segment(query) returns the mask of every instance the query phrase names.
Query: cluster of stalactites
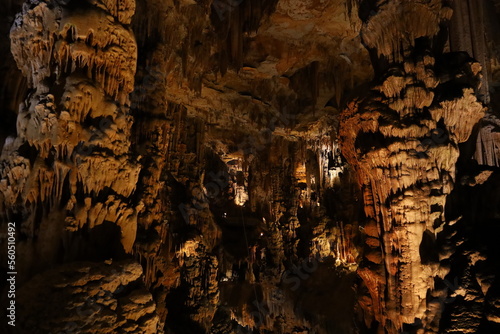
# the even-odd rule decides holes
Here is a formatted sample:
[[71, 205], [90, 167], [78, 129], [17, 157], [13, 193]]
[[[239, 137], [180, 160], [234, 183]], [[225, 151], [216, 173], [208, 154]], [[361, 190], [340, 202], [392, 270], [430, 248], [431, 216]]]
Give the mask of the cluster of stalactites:
[[[26, 4], [22, 12], [17, 17], [11, 31], [11, 49], [14, 57], [19, 67], [28, 80], [30, 86], [40, 89], [44, 84], [44, 80], [55, 74], [58, 80], [77, 71], [81, 71], [91, 80], [96, 82], [109, 96], [123, 104], [127, 102], [128, 96], [133, 90], [137, 53], [137, 48], [134, 36], [128, 28], [115, 22], [115, 12], [119, 11], [118, 16], [123, 18], [119, 22], [130, 22], [131, 15], [129, 11], [135, 7], [135, 1], [115, 1], [115, 5], [111, 6], [108, 1], [101, 2], [93, 0], [100, 6], [84, 9], [80, 8], [71, 9], [58, 5], [56, 1], [34, 2], [30, 5]], [[48, 86], [43, 88], [48, 91]]]
[[[429, 220], [428, 212], [422, 207], [419, 212], [409, 213], [417, 210], [395, 211], [395, 204], [402, 204], [401, 210], [420, 207], [417, 202], [411, 200], [405, 204], [405, 198], [415, 198], [415, 185], [419, 184], [418, 191], [425, 190], [424, 197], [433, 190], [439, 190], [441, 195], [449, 194], [452, 185], [443, 183], [443, 174], [448, 182], [452, 182], [458, 153], [457, 144], [467, 140], [473, 127], [483, 115], [483, 107], [476, 97], [474, 87], [465, 87], [458, 91], [460, 96], [438, 100], [435, 96], [440, 82], [434, 71], [434, 58], [426, 54], [415, 61], [406, 61], [402, 67], [391, 69], [382, 84], [373, 89], [370, 98], [352, 102], [344, 113], [340, 136], [344, 155], [357, 170], [360, 181], [365, 187], [366, 213], [368, 217], [375, 218], [381, 217], [386, 231], [390, 230], [392, 224], [401, 225], [410, 222], [421, 222]], [[465, 65], [472, 77], [480, 76], [480, 65], [469, 60]], [[388, 206], [387, 199], [392, 199]]]
[[452, 189], [455, 173], [455, 164], [459, 155], [458, 144], [468, 139], [474, 126], [484, 114], [484, 107], [476, 98], [474, 85], [480, 75], [480, 65], [469, 59], [461, 63], [462, 73], [468, 74], [468, 84], [461, 78], [449, 74], [438, 76], [440, 72], [430, 54], [405, 60], [404, 64], [388, 71], [381, 85], [374, 87], [367, 98], [352, 102], [344, 113], [341, 123], [340, 136], [341, 148], [346, 158], [356, 171], [363, 189], [365, 212], [374, 224], [367, 229], [366, 258], [373, 266], [360, 268], [359, 273], [369, 290], [374, 305], [369, 312], [390, 333], [399, 331], [404, 323], [413, 324], [416, 318], [423, 320], [429, 316], [426, 303], [426, 295], [433, 287], [435, 277], [443, 277], [445, 273], [437, 263], [424, 263], [420, 253], [420, 246], [427, 233], [435, 236], [444, 220], [443, 214], [446, 196]]
[[452, 9], [444, 4], [443, 0], [431, 0], [427, 1], [417, 0], [407, 0], [385, 1], [379, 0], [377, 10], [363, 26], [361, 32], [363, 41], [367, 47], [376, 49], [379, 55], [382, 55], [393, 61], [398, 62], [403, 60], [403, 57], [409, 54], [413, 48], [416, 40], [422, 37], [432, 37], [438, 34], [440, 30], [440, 25], [445, 21], [450, 20], [452, 13]]
[[500, 167], [500, 119], [492, 113], [489, 113], [483, 118], [481, 126], [478, 131], [478, 137], [476, 143], [476, 149], [474, 155], [474, 159], [481, 165]]
[[[89, 0], [91, 5], [66, 6], [65, 2], [53, 0], [37, 1], [31, 0], [24, 4], [22, 12], [18, 14], [11, 30], [11, 49], [16, 63], [35, 90], [20, 108], [17, 123], [18, 138], [8, 141], [2, 156], [4, 168], [0, 189], [8, 203], [22, 205], [33, 203], [65, 204], [66, 229], [73, 231], [87, 225], [91, 228], [106, 221], [115, 222], [122, 230], [122, 243], [126, 251], [130, 251], [135, 237], [137, 215], [135, 209], [120, 198], [130, 196], [135, 190], [140, 168], [130, 156], [130, 135], [132, 118], [128, 113], [128, 96], [134, 88], [134, 78], [137, 59], [137, 46], [133, 35], [128, 27], [135, 8], [135, 0], [109, 1]], [[19, 148], [24, 145], [38, 156], [33, 165], [19, 153]], [[69, 195], [66, 203], [59, 203], [64, 193]], [[10, 153], [17, 152], [13, 161]], [[28, 178], [31, 182], [25, 182], [21, 178]]]

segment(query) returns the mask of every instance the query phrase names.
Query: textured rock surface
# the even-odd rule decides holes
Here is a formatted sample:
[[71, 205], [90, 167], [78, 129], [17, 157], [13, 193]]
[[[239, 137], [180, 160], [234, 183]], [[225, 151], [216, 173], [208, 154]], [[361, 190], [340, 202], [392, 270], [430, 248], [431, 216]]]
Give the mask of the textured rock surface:
[[[427, 294], [433, 289], [435, 277], [443, 279], [447, 271], [439, 266], [439, 262], [447, 257], [438, 255], [435, 240], [444, 223], [444, 208], [447, 196], [452, 189], [455, 178], [455, 165], [459, 155], [458, 144], [467, 140], [474, 125], [483, 117], [483, 106], [473, 94], [480, 66], [471, 59], [464, 59], [462, 65], [457, 63], [457, 67], [463, 68], [462, 73], [469, 73], [470, 87], [450, 75], [446, 81], [436, 76], [441, 70], [435, 64], [435, 59], [428, 54], [405, 61], [403, 68], [392, 68], [381, 85], [374, 88], [369, 96], [360, 101], [353, 102], [345, 112], [340, 134], [343, 152], [357, 171], [363, 190], [366, 217], [376, 222], [376, 230], [367, 235], [367, 266], [359, 271], [371, 295], [373, 305], [370, 310], [377, 321], [391, 332], [400, 332], [403, 323], [412, 324], [418, 320], [423, 320], [422, 326], [431, 326], [426, 319], [435, 317], [429, 313]], [[448, 55], [447, 60], [463, 56], [464, 55]]]
[[[89, 332], [248, 333], [498, 333], [498, 244], [494, 239], [499, 222], [498, 203], [498, 123], [500, 58], [498, 33], [500, 1], [441, 0], [333, 0], [329, 1], [265, 0], [25, 1], [11, 0], [0, 3], [0, 98], [0, 148], [0, 229], [17, 222], [18, 284], [27, 332], [78, 332], [73, 323]], [[40, 300], [61, 297], [66, 308], [45, 309], [37, 302], [25, 302], [40, 289]], [[5, 266], [5, 241], [0, 237], [0, 266]], [[55, 287], [58, 295], [53, 295], [42, 285]]]
[[[449, 268], [439, 265], [452, 254], [439, 254], [436, 240], [445, 223], [444, 210], [447, 196], [453, 188], [456, 176], [455, 166], [459, 156], [458, 144], [467, 141], [475, 125], [483, 117], [485, 108], [476, 96], [481, 80], [481, 65], [463, 53], [435, 55], [431, 51], [439, 48], [438, 34], [443, 22], [451, 18], [451, 9], [439, 1], [425, 2], [379, 2], [376, 14], [369, 17], [363, 27], [363, 42], [376, 51], [377, 56], [387, 59], [386, 71], [382, 72], [380, 85], [373, 87], [367, 97], [351, 102], [343, 115], [340, 132], [343, 153], [357, 172], [362, 187], [365, 209], [371, 231], [367, 233], [366, 262], [358, 271], [371, 297], [371, 302], [362, 301], [367, 326], [378, 322], [379, 331], [398, 333], [408, 326], [428, 332], [438, 332], [442, 304], [434, 302], [434, 284], [445, 278]], [[410, 16], [419, 13], [420, 20], [412, 20]], [[403, 36], [400, 31], [411, 31]]]
[[158, 317], [155, 313], [155, 304], [150, 293], [141, 281], [142, 267], [133, 261], [122, 261], [97, 264], [90, 262], [74, 262], [39, 274], [29, 281], [19, 292], [17, 301], [19, 305], [19, 332], [34, 333], [163, 333], [159, 326]]
[[[110, 223], [117, 226], [115, 237], [119, 237], [123, 251], [130, 252], [135, 239], [136, 213], [128, 198], [135, 190], [140, 168], [130, 154], [130, 131], [132, 119], [128, 112], [128, 95], [133, 90], [137, 51], [135, 40], [130, 30], [118, 23], [107, 12], [93, 6], [69, 7], [52, 1], [42, 2], [24, 3], [22, 12], [17, 16], [11, 31], [11, 49], [16, 63], [28, 80], [28, 85], [32, 90], [21, 107], [17, 119], [17, 137], [6, 139], [2, 156], [1, 189], [8, 217], [23, 217], [19, 224], [20, 230], [27, 238], [18, 245], [22, 256], [17, 265], [27, 273], [33, 268], [53, 263], [57, 257], [60, 243], [65, 242], [65, 251], [70, 258], [82, 251], [73, 242], [76, 231], [98, 229]], [[46, 241], [39, 243], [35, 241], [39, 237]], [[131, 4], [123, 9], [126, 13]]]

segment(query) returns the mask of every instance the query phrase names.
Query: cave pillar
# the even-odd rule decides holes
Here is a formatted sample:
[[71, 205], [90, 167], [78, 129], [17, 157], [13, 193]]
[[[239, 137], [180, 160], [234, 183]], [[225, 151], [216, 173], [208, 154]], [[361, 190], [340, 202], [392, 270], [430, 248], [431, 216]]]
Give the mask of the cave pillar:
[[400, 333], [404, 328], [427, 333], [437, 332], [442, 304], [439, 299], [429, 298], [435, 295], [434, 285], [446, 275], [447, 269], [439, 264], [443, 257], [439, 253], [435, 238], [445, 224], [444, 210], [446, 197], [452, 190], [455, 179], [455, 164], [459, 155], [458, 145], [468, 139], [474, 126], [484, 114], [484, 107], [476, 96], [481, 78], [481, 65], [464, 53], [443, 54], [441, 45], [444, 26], [451, 16], [451, 10], [442, 0], [432, 0], [424, 4], [411, 1], [378, 1], [365, 19], [362, 31], [363, 42], [370, 51], [377, 74], [372, 87], [364, 96], [351, 102], [342, 114], [340, 137], [342, 152], [357, 174], [362, 189], [367, 220], [365, 227], [366, 246], [364, 260], [358, 271], [370, 296], [359, 299], [367, 326], [372, 327], [377, 322], [380, 333]]
[[11, 49], [18, 67], [27, 78], [31, 90], [19, 112], [17, 120], [17, 138], [11, 138], [5, 146], [1, 157], [2, 169], [0, 192], [11, 220], [15, 220], [22, 239], [19, 243], [19, 266], [38, 270], [58, 260], [62, 253], [67, 261], [77, 257], [101, 258], [131, 251], [135, 239], [137, 214], [130, 197], [135, 190], [140, 168], [130, 153], [130, 130], [133, 118], [129, 115], [129, 95], [133, 90], [138, 47], [129, 26], [135, 10], [135, 0], [43, 1], [30, 0], [25, 3], [11, 30]]

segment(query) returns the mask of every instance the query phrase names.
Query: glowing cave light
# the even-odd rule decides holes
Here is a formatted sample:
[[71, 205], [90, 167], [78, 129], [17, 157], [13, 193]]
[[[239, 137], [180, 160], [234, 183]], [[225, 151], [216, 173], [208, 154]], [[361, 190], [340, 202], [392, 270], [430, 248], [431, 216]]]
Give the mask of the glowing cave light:
[[248, 194], [244, 186], [236, 186], [235, 189], [235, 196], [234, 200], [235, 204], [239, 206], [243, 206], [246, 202], [248, 199]]

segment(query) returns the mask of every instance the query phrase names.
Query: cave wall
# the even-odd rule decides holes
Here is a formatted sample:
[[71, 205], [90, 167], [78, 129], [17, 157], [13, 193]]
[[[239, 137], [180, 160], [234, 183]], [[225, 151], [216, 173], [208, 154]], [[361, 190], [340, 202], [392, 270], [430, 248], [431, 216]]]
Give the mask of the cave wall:
[[[15, 221], [17, 234], [18, 332], [23, 333], [350, 333], [493, 333], [498, 330], [497, 247], [494, 236], [499, 217], [498, 174], [500, 142], [498, 123], [499, 44], [495, 33], [500, 14], [498, 1], [344, 1], [244, 0], [184, 1], [29, 0], [5, 2], [0, 47], [2, 57], [0, 103], [2, 107], [0, 193], [2, 228]], [[1, 240], [2, 267], [6, 262], [6, 240]]]

